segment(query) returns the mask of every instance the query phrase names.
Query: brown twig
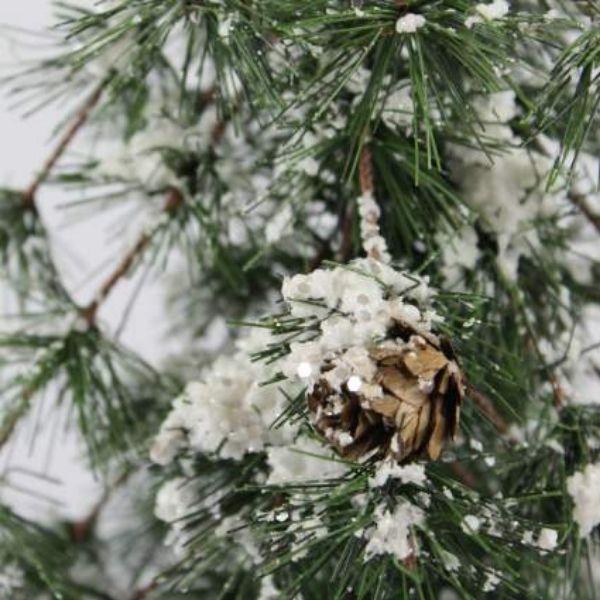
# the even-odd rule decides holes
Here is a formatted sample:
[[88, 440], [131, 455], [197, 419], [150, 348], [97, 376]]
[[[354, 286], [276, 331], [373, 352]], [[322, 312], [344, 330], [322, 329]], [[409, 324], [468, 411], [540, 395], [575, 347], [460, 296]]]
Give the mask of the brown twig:
[[152, 581], [151, 583], [140, 589], [135, 592], [130, 600], [146, 600], [151, 593], [157, 588], [157, 581]]
[[507, 433], [509, 426], [505, 419], [502, 416], [496, 409], [491, 400], [479, 390], [469, 383], [466, 383], [466, 392], [480, 410], [496, 428], [499, 433], [503, 434]]
[[563, 410], [564, 406], [565, 395], [562, 387], [558, 379], [554, 373], [551, 373], [549, 377], [553, 393], [554, 403], [556, 409], [559, 413]]
[[461, 480], [463, 484], [470, 488], [474, 488], [477, 487], [477, 479], [475, 475], [462, 463], [458, 461], [454, 461], [449, 463], [449, 467], [457, 477]]
[[353, 230], [355, 210], [353, 205], [349, 205], [344, 211], [342, 215], [340, 226], [342, 237], [339, 250], [339, 258], [340, 262], [345, 263], [351, 258], [353, 250]]
[[[95, 326], [98, 310], [102, 304], [111, 293], [120, 280], [127, 275], [131, 268], [142, 254], [152, 239], [152, 233], [144, 233], [122, 259], [114, 270], [102, 284], [91, 302], [79, 310], [80, 316], [85, 320], [89, 327]], [[42, 184], [77, 133], [87, 120], [91, 112], [100, 99], [103, 91], [111, 78], [107, 78], [96, 88], [79, 112], [75, 121], [63, 137], [51, 156], [46, 162], [42, 171], [23, 194], [23, 202], [35, 210], [35, 196], [38, 188]], [[35, 390], [26, 390], [22, 396], [22, 401], [18, 408], [4, 422], [0, 423], [0, 448], [5, 444], [12, 434], [18, 422], [27, 409], [31, 398]], [[177, 188], [171, 188], [168, 192], [161, 213], [172, 213], [182, 204], [184, 199], [182, 194]], [[213, 143], [218, 143], [226, 132], [227, 121], [220, 120], [212, 127], [211, 138]], [[214, 100], [215, 91], [208, 93], [204, 100], [207, 104]], [[85, 524], [80, 524], [80, 534], [84, 533]]]
[[109, 487], [104, 490], [100, 498], [89, 514], [83, 519], [72, 523], [71, 528], [71, 537], [76, 544], [82, 543], [88, 539], [90, 534], [93, 530], [102, 511], [106, 506], [110, 500], [114, 491], [126, 482], [134, 471], [132, 468], [126, 468], [119, 476]]
[[600, 233], [600, 214], [593, 211], [586, 200], [585, 196], [578, 194], [572, 193], [568, 195], [568, 197], [571, 203], [579, 209], [582, 214], [595, 228]]
[[23, 204], [35, 210], [35, 198], [40, 185], [44, 183], [59, 160], [82, 127], [87, 121], [92, 111], [98, 103], [110, 78], [105, 78], [93, 91], [84, 103], [77, 113], [73, 122], [65, 132], [37, 175], [31, 183], [25, 190], [22, 195]]
[[[81, 309], [80, 313], [90, 327], [95, 324], [98, 310], [107, 297], [109, 296], [119, 281], [128, 274], [132, 266], [142, 254], [152, 239], [152, 233], [145, 233], [141, 235], [133, 246], [125, 255], [121, 260], [115, 269], [101, 285], [93, 300], [86, 306]], [[183, 197], [180, 191], [175, 188], [171, 188], [167, 194], [161, 213], [170, 213], [176, 210], [183, 202]]]
[[409, 543], [411, 550], [410, 554], [405, 558], [402, 561], [403, 566], [410, 571], [415, 571], [418, 565], [417, 553], [416, 551], [417, 545], [415, 537], [414, 531], [410, 534]]
[[[86, 306], [82, 308], [80, 313], [90, 327], [95, 325], [99, 307], [111, 293], [119, 281], [125, 277], [135, 262], [142, 254], [152, 239], [152, 233], [143, 233], [129, 251], [121, 260], [115, 269], [101, 285], [93, 300]], [[161, 213], [166, 214], [176, 211], [183, 202], [183, 194], [176, 188], [172, 188], [168, 191]], [[227, 130], [227, 120], [219, 120], [214, 125], [211, 131], [211, 141], [215, 145], [220, 141]], [[215, 98], [212, 92], [205, 100], [209, 102]]]
[[331, 255], [331, 245], [330, 240], [325, 240], [320, 243], [319, 250], [309, 262], [309, 273], [319, 268], [323, 262]]
[[[98, 311], [101, 305], [110, 294], [121, 279], [128, 274], [132, 266], [142, 254], [152, 239], [152, 233], [143, 233], [133, 246], [122, 259], [115, 269], [100, 287], [93, 300], [86, 306], [81, 309], [80, 314], [90, 327], [95, 325]], [[184, 199], [181, 191], [172, 187], [168, 192], [161, 213], [172, 213], [182, 204]], [[213, 144], [219, 143], [227, 129], [227, 120], [223, 119], [216, 122], [211, 129], [211, 139]], [[205, 100], [208, 102], [214, 99], [215, 95], [213, 91]]]
[[207, 89], [202, 91], [198, 94], [197, 103], [197, 111], [202, 112], [209, 106], [214, 102], [217, 94], [217, 88], [214, 86], [212, 86]]
[[[144, 233], [122, 259], [116, 268], [100, 287], [93, 300], [87, 306], [82, 308], [80, 313], [90, 327], [95, 325], [98, 310], [103, 302], [110, 294], [116, 285], [129, 271], [138, 258], [142, 255], [152, 238], [152, 234]], [[172, 213], [182, 204], [184, 199], [181, 191], [172, 187], [168, 192], [161, 213]], [[223, 137], [227, 129], [228, 119], [220, 119], [213, 126], [211, 130], [211, 142], [216, 145]], [[211, 88], [201, 98], [201, 102], [207, 105], [214, 101], [217, 92]]]
[[364, 145], [361, 151], [359, 162], [359, 180], [361, 192], [364, 194], [373, 193], [375, 188], [374, 182], [372, 153], [368, 145]]
[[[341, 234], [341, 240], [339, 249], [337, 255], [339, 262], [344, 263], [348, 262], [352, 256], [353, 250], [353, 239], [354, 223], [356, 211], [354, 204], [351, 203], [343, 209], [338, 220], [338, 229]], [[366, 144], [361, 151], [359, 159], [359, 184], [362, 194], [371, 193], [374, 191], [373, 177], [371, 159], [372, 161], [371, 153]]]

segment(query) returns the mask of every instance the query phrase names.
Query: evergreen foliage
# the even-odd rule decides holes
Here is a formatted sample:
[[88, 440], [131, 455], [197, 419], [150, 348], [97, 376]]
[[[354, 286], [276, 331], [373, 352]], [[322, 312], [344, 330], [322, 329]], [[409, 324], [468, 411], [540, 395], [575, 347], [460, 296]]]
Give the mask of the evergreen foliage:
[[[54, 150], [26, 189], [0, 189], [0, 292], [6, 300], [0, 320], [0, 448], [6, 448], [44, 397], [69, 408], [70, 420], [85, 442], [87, 462], [106, 489], [88, 520], [45, 527], [20, 515], [16, 507], [0, 506], [0, 597], [110, 600], [276, 598], [355, 600], [405, 598], [594, 599], [598, 588], [600, 476], [599, 293], [600, 11], [593, 1], [499, 0], [479, 4], [463, 0], [100, 0], [56, 3], [58, 46], [53, 55], [4, 79], [26, 112], [78, 97], [79, 107], [57, 130]], [[314, 429], [305, 399], [312, 383], [295, 374], [304, 363], [318, 371], [326, 359], [309, 354], [342, 320], [361, 333], [354, 293], [418, 316], [424, 335], [435, 333], [456, 356], [467, 384], [458, 437], [437, 460], [399, 466], [337, 456]], [[47, 186], [64, 190], [67, 214], [89, 219], [131, 206], [138, 233], [111, 267], [93, 297], [82, 303], [67, 285], [41, 207]], [[159, 280], [170, 294], [164, 316], [181, 350], [159, 366], [148, 365], [102, 322], [105, 303], [123, 279], [130, 278]], [[381, 212], [381, 235], [367, 248], [361, 199], [373, 197]], [[205, 342], [226, 319], [230, 335], [215, 352]], [[366, 267], [382, 247], [393, 260], [379, 271]], [[107, 145], [69, 153], [85, 134]], [[389, 327], [368, 340], [385, 341]]]

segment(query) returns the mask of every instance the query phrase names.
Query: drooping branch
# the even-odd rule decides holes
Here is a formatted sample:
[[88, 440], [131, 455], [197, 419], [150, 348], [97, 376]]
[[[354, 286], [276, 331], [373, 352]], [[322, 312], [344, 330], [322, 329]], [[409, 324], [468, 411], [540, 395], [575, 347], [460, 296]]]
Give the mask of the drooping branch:
[[[143, 233], [132, 247], [119, 262], [117, 266], [103, 282], [91, 302], [79, 309], [79, 313], [89, 327], [95, 327], [99, 308], [109, 296], [121, 280], [127, 275], [149, 245], [156, 230]], [[61, 141], [47, 162], [42, 172], [29, 187], [23, 196], [23, 201], [31, 205], [32, 210], [36, 209], [36, 192], [66, 149], [76, 134], [86, 121], [90, 113], [101, 97], [103, 91], [109, 80], [108, 79], [99, 85], [79, 113], [78, 117]], [[31, 388], [23, 391], [19, 404], [0, 424], [0, 448], [9, 440], [22, 416], [27, 413], [32, 397], [37, 390]], [[167, 215], [171, 214], [177, 210], [184, 200], [182, 192], [175, 188], [169, 188], [161, 212]], [[214, 124], [211, 133], [211, 140], [213, 144], [217, 144], [226, 132], [227, 120], [222, 118]], [[214, 92], [210, 92], [203, 100], [207, 103], [214, 101]]]

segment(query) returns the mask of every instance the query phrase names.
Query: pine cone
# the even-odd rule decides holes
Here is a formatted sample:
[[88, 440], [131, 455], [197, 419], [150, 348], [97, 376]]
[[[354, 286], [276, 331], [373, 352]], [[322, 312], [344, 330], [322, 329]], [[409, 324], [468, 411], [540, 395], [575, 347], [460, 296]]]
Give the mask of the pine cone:
[[[349, 391], [347, 381], [336, 392], [324, 375], [318, 380], [308, 398], [308, 405], [316, 430], [328, 440], [342, 456], [354, 460], [372, 452], [375, 458], [391, 457], [402, 464], [423, 456], [436, 460], [439, 456], [444, 442], [455, 435], [458, 425], [464, 390], [461, 372], [449, 344], [445, 344], [432, 334], [418, 331], [406, 324], [400, 324], [391, 334], [391, 339], [368, 349], [368, 354], [375, 367], [372, 381], [362, 381], [358, 392]], [[323, 375], [335, 366], [331, 363], [322, 368]]]

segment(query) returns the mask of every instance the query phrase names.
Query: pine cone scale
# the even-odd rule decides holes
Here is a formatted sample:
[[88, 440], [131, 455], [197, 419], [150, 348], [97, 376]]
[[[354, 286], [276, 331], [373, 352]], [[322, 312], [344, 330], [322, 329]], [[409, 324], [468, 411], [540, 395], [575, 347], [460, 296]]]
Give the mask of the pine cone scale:
[[374, 411], [379, 414], [390, 419], [394, 418], [398, 411], [399, 405], [399, 400], [395, 397], [390, 395], [386, 395], [382, 398], [376, 398], [370, 401], [370, 405], [373, 410]]
[[[463, 395], [462, 375], [455, 359], [432, 334], [423, 334], [403, 324], [397, 329], [404, 337], [388, 340], [381, 344], [368, 348], [368, 357], [374, 365], [372, 380], [364, 382], [358, 392], [350, 392], [345, 383], [337, 393], [324, 378], [319, 379], [307, 400], [314, 427], [346, 458], [358, 459], [372, 452], [377, 458], [390, 457], [402, 464], [423, 456], [433, 460], [438, 459], [446, 440], [452, 438], [457, 430]], [[336, 403], [342, 404], [334, 416]], [[335, 365], [329, 365], [325, 372]]]

